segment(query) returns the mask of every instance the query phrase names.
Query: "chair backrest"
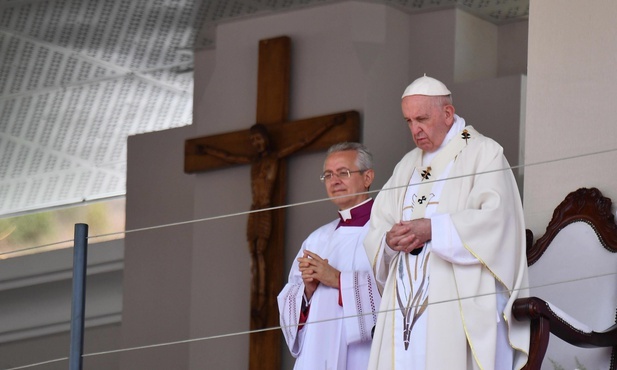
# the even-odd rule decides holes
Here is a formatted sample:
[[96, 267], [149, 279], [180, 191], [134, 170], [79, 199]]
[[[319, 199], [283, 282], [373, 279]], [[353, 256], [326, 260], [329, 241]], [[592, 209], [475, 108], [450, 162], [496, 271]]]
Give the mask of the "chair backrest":
[[[598, 189], [582, 188], [569, 194], [556, 209], [544, 235], [531, 245], [533, 237], [528, 230], [528, 251], [530, 295], [539, 297], [553, 304], [573, 318], [596, 331], [603, 331], [615, 322], [617, 310], [617, 228], [611, 209], [611, 200], [602, 196]], [[574, 369], [583, 367], [587, 369], [616, 369], [615, 354], [610, 348], [600, 348], [592, 349], [575, 347], [551, 335], [547, 352], [542, 365], [542, 369]]]

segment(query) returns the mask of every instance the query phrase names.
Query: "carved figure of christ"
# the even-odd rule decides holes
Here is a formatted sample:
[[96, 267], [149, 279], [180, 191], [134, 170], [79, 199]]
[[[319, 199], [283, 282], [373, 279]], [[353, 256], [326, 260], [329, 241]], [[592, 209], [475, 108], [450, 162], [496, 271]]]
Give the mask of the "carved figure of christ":
[[[185, 172], [190, 173], [214, 169], [236, 164], [250, 164], [252, 201], [247, 227], [247, 239], [251, 256], [251, 330], [278, 326], [278, 312], [276, 297], [283, 285], [284, 249], [284, 209], [256, 211], [285, 204], [286, 157], [294, 154], [325, 150], [334, 144], [343, 141], [359, 141], [359, 113], [350, 111], [288, 122], [289, 77], [290, 61], [290, 39], [286, 36], [260, 41], [259, 53], [257, 112], [256, 123], [250, 129], [188, 140], [185, 144]], [[249, 369], [271, 369], [280, 367], [280, 329], [251, 333]]]

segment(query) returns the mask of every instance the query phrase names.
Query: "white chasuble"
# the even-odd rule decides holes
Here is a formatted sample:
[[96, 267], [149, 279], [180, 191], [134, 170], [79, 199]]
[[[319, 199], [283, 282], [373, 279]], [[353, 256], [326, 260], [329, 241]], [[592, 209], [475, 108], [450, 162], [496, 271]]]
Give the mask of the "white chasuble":
[[339, 290], [320, 284], [311, 299], [307, 323], [298, 331], [298, 325], [304, 292], [304, 285], [298, 267], [298, 261], [294, 260], [287, 283], [278, 297], [281, 326], [287, 344], [296, 361], [294, 369], [366, 369], [370, 352], [371, 340], [371, 332], [376, 322], [376, 314], [380, 301], [380, 296], [362, 243], [368, 229], [368, 223], [363, 226], [347, 226], [337, 227], [338, 219], [315, 230], [305, 241], [296, 257], [302, 256], [304, 250], [309, 250], [328, 260], [329, 264], [341, 272], [340, 278], [342, 307], [339, 303]]
[[[450, 156], [446, 164], [436, 171], [434, 164], [440, 155], [429, 157], [432, 183], [426, 191], [427, 165], [421, 151], [416, 149], [403, 158], [375, 202], [365, 246], [383, 295], [368, 369], [403, 369], [408, 370], [439, 369], [502, 369], [505, 362], [505, 369], [520, 368], [525, 363], [529, 337], [529, 326], [513, 321], [510, 311], [512, 302], [520, 293], [518, 289], [527, 287], [524, 227], [519, 195], [512, 174], [498, 144], [467, 127], [466, 133], [455, 126], [448, 135], [454, 140], [472, 135], [459, 153]], [[432, 220], [432, 238], [418, 255], [394, 252], [385, 243], [385, 233], [398, 221], [416, 219], [419, 204], [421, 216]], [[459, 125], [465, 121], [457, 117]], [[401, 188], [402, 183], [410, 186]]]

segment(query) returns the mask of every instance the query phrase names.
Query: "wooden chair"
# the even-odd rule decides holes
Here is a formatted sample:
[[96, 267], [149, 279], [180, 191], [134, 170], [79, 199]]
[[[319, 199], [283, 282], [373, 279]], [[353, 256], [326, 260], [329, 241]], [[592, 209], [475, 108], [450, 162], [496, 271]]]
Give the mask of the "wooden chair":
[[[544, 368], [575, 368], [563, 364], [574, 361], [579, 362], [571, 346], [565, 343], [584, 348], [602, 348], [600, 352], [592, 354], [580, 363], [588, 369], [595, 369], [600, 365], [589, 362], [599, 361], [601, 367], [617, 370], [617, 327], [616, 323], [617, 293], [617, 227], [611, 210], [611, 200], [603, 196], [599, 190], [594, 188], [582, 188], [569, 194], [555, 210], [544, 235], [533, 244], [533, 233], [527, 229], [527, 254], [530, 277], [530, 290], [532, 297], [517, 299], [513, 306], [513, 315], [518, 320], [531, 320], [530, 355], [526, 370], [540, 369], [547, 351], [552, 346], [562, 346], [561, 351], [549, 352], [560, 358], [549, 358], [553, 365]], [[551, 333], [564, 341], [548, 341]], [[598, 331], [592, 330], [593, 325], [608, 329]], [[591, 350], [578, 351], [586, 357]], [[565, 314], [566, 311], [579, 311], [574, 315]], [[602, 292], [602, 287], [608, 291]]]

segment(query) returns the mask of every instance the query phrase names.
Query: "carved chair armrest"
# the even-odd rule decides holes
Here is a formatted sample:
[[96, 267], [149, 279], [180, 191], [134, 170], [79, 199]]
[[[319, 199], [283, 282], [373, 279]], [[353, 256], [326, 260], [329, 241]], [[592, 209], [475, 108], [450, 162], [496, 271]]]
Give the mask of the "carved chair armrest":
[[514, 302], [512, 311], [515, 318], [520, 321], [527, 319], [532, 320], [532, 333], [534, 325], [541, 324], [541, 331], [549, 331], [561, 339], [573, 345], [586, 348], [599, 347], [612, 347], [617, 345], [617, 324], [610, 327], [606, 330], [601, 332], [597, 332], [570, 317], [562, 311], [549, 303], [537, 297], [519, 298]]

